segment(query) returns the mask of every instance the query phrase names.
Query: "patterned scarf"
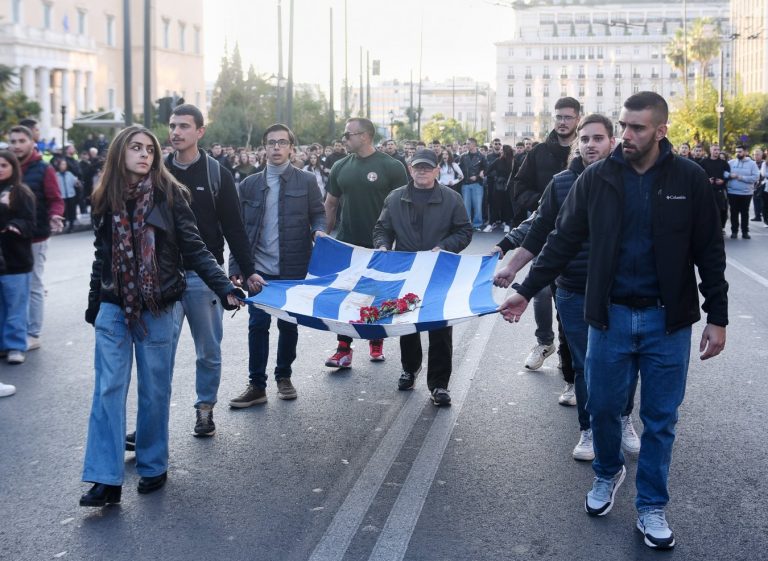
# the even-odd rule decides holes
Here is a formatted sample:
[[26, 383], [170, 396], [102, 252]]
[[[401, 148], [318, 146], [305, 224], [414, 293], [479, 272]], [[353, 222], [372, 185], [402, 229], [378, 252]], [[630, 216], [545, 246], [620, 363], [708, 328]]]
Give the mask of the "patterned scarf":
[[141, 312], [143, 305], [156, 316], [160, 310], [160, 285], [155, 250], [155, 228], [145, 223], [145, 217], [151, 207], [153, 190], [150, 178], [148, 176], [137, 184], [128, 186], [123, 195], [125, 201], [136, 200], [133, 216], [129, 216], [125, 206], [118, 212], [113, 213], [112, 241], [113, 245], [112, 271], [117, 293], [121, 297], [127, 325], [131, 328], [135, 325], [140, 325], [145, 335], [148, 331], [141, 319]]

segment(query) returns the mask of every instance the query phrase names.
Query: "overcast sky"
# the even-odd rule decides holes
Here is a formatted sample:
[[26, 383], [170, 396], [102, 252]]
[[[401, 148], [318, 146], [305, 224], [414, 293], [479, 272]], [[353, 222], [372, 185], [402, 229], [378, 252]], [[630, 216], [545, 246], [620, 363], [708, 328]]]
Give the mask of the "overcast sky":
[[[420, 30], [423, 17], [423, 76], [436, 81], [448, 80], [453, 76], [466, 76], [493, 83], [495, 79], [495, 42], [511, 39], [512, 10], [484, 0], [348, 0], [349, 79], [352, 84], [359, 83], [360, 47], [369, 51], [371, 60], [380, 59], [382, 78], [407, 80], [412, 69], [414, 80], [418, 79]], [[226, 39], [230, 52], [235, 42], [239, 43], [245, 71], [251, 63], [259, 74], [276, 74], [278, 66], [277, 45], [277, 0], [254, 0], [247, 2], [232, 0], [204, 0], [206, 81], [214, 81], [218, 73]], [[329, 44], [329, 9], [333, 8], [334, 30], [334, 60], [335, 88], [340, 86], [344, 71], [344, 0], [294, 0], [295, 24], [294, 80], [298, 83], [315, 83], [328, 90]], [[289, 0], [282, 0], [284, 54], [284, 73], [287, 77]]]

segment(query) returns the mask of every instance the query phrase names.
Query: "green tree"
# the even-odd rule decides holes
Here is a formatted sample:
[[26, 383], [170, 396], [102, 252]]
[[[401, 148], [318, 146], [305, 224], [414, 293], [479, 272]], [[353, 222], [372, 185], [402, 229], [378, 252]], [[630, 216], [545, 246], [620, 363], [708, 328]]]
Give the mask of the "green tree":
[[[706, 82], [702, 85], [700, 94], [697, 98], [681, 99], [674, 105], [670, 117], [669, 138], [675, 144], [694, 141], [710, 144], [718, 140], [718, 116], [716, 109], [718, 94], [711, 82]], [[723, 137], [725, 147], [732, 149], [744, 135], [753, 143], [766, 140], [766, 125], [768, 121], [768, 94], [751, 94], [749, 95], [726, 96], [723, 101], [725, 107]]]
[[10, 129], [22, 119], [28, 117], [38, 117], [41, 109], [38, 103], [28, 99], [24, 93], [20, 92], [13, 92], [9, 91], [13, 80], [16, 75], [12, 68], [4, 65], [0, 65], [0, 138], [5, 137]]
[[473, 137], [477, 139], [478, 143], [482, 143], [487, 135], [487, 131], [481, 130], [477, 131], [464, 126], [458, 121], [452, 118], [446, 119], [441, 113], [436, 113], [432, 117], [426, 124], [422, 126], [422, 138], [426, 139], [428, 142], [436, 139], [440, 140], [441, 144], [449, 144], [455, 141], [462, 142], [468, 138]]

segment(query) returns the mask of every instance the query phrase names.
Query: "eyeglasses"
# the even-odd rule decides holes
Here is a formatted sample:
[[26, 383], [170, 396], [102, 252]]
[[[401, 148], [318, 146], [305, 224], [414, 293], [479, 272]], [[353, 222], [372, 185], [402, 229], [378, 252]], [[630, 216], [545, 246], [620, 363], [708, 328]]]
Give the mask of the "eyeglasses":
[[555, 115], [553, 119], [557, 122], [571, 122], [575, 120], [576, 118], [575, 116], [567, 115]]
[[280, 139], [276, 140], [272, 139], [273, 140], [268, 140], [266, 143], [267, 147], [272, 148], [276, 146], [278, 146], [282, 148], [286, 147], [290, 145], [290, 141], [286, 139]]
[[347, 131], [342, 134], [342, 137], [346, 140], [348, 140], [353, 136], [364, 134], [364, 131], [352, 133]]

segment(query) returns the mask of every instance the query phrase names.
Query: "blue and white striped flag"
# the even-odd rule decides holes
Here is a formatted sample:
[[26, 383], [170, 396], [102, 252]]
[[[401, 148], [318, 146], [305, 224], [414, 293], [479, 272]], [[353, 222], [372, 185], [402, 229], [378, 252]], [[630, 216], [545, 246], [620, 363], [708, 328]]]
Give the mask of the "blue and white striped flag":
[[[306, 279], [269, 281], [259, 294], [249, 297], [246, 301], [281, 319], [309, 327], [363, 339], [375, 339], [400, 336], [419, 331], [429, 331], [495, 312], [498, 306], [492, 296], [492, 280], [497, 260], [497, 256], [459, 255], [448, 252], [384, 252], [352, 246], [328, 237], [318, 237], [313, 251]], [[359, 320], [361, 307], [381, 304], [385, 300], [402, 297], [409, 293], [415, 294], [422, 300], [415, 310], [382, 319], [373, 324], [349, 322]]]

